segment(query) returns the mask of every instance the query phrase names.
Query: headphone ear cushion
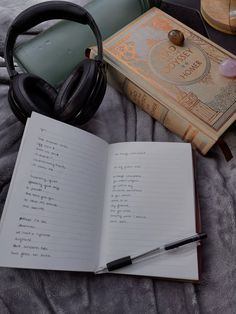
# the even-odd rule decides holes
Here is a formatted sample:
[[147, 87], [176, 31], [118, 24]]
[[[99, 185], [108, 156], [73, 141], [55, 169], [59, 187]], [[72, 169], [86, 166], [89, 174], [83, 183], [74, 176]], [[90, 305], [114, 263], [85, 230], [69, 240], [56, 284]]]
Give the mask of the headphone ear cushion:
[[98, 70], [97, 65], [95, 60], [89, 59], [85, 59], [78, 65], [66, 80], [61, 87], [58, 93], [55, 103], [55, 112], [58, 118], [63, 121], [69, 122], [75, 118], [86, 106], [93, 90], [97, 80]]
[[91, 119], [98, 109], [100, 105], [101, 104], [105, 94], [107, 85], [107, 80], [106, 73], [104, 67], [100, 65], [98, 65], [98, 73], [97, 80], [92, 93], [91, 94], [88, 100], [88, 104], [80, 113], [74, 120], [74, 123], [81, 125], [87, 122]]
[[26, 119], [31, 116], [32, 110], [48, 116], [53, 117], [54, 115], [54, 103], [57, 96], [57, 91], [50, 85], [42, 79], [36, 76], [31, 74], [23, 73], [24, 74], [19, 74], [12, 79], [11, 84], [9, 91], [8, 98], [13, 111], [16, 115], [24, 123]]

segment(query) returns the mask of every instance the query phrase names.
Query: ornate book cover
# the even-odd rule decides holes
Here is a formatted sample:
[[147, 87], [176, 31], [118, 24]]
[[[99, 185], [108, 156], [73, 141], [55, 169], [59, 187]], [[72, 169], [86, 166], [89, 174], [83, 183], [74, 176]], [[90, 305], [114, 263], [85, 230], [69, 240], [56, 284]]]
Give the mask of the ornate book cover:
[[[172, 131], [179, 135], [186, 141], [190, 142], [204, 154], [209, 150], [231, 124], [235, 121], [236, 113], [236, 78], [225, 78], [219, 71], [219, 63], [228, 58], [235, 58], [235, 56], [178, 21], [157, 8], [152, 8], [134, 21], [127, 25], [104, 42], [104, 57], [108, 65], [108, 70], [111, 83], [117, 83], [132, 101], [142, 108]], [[183, 46], [176, 46], [168, 40], [168, 31], [178, 29], [184, 34], [185, 40]]]

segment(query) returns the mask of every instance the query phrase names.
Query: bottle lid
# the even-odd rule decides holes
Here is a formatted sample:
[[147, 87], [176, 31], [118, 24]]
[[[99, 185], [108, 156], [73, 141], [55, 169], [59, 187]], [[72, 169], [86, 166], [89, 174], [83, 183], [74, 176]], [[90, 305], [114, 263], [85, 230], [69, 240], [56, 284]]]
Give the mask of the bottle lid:
[[211, 26], [217, 30], [226, 33], [233, 35], [236, 35], [236, 0], [201, 0], [201, 13], [206, 22]]

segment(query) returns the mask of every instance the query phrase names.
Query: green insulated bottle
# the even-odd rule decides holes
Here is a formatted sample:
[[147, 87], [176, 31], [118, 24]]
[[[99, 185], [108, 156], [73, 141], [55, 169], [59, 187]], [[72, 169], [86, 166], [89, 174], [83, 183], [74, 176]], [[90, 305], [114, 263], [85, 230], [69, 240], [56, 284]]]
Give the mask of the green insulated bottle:
[[[96, 39], [92, 31], [88, 25], [84, 25], [74, 22], [64, 20], [57, 23], [48, 29], [27, 42], [22, 44], [15, 48], [14, 56], [16, 61], [23, 70], [39, 76], [55, 87], [59, 86], [66, 78], [76, 65], [85, 58], [84, 53], [86, 48], [96, 44]], [[94, 0], [84, 7], [90, 12], [97, 24], [101, 32], [103, 39], [105, 39], [142, 14], [153, 6], [158, 6], [159, 0]]]

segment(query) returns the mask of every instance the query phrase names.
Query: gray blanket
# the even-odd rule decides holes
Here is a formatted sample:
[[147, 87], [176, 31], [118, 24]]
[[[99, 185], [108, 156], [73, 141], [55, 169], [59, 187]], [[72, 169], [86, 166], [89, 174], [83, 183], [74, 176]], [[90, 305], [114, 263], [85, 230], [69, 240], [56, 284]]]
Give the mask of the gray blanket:
[[[236, 130], [234, 125], [226, 133], [224, 137], [235, 156], [231, 161], [227, 163], [218, 147], [213, 148], [206, 158], [197, 153], [196, 167], [197, 171], [196, 175], [202, 219], [202, 228], [209, 236], [202, 249], [202, 264], [203, 270], [200, 284], [169, 282], [151, 278], [116, 275], [95, 276], [86, 273], [46, 271], [0, 268], [0, 313], [34, 313], [38, 314], [57, 313], [167, 313], [222, 313], [227, 314], [236, 313], [236, 163]], [[100, 109], [92, 120], [83, 127], [87, 130], [99, 136], [110, 143], [122, 141], [182, 141], [145, 113], [136, 107], [123, 96], [109, 86]], [[18, 121], [10, 110], [7, 98], [8, 87], [0, 84], [0, 213], [3, 208], [23, 130], [23, 125]], [[34, 3], [41, 2], [36, 0], [0, 0], [0, 52], [3, 45], [6, 31], [11, 20], [24, 8]], [[5, 70], [0, 67], [0, 77], [8, 78]], [[88, 1], [73, 1], [82, 5]]]

